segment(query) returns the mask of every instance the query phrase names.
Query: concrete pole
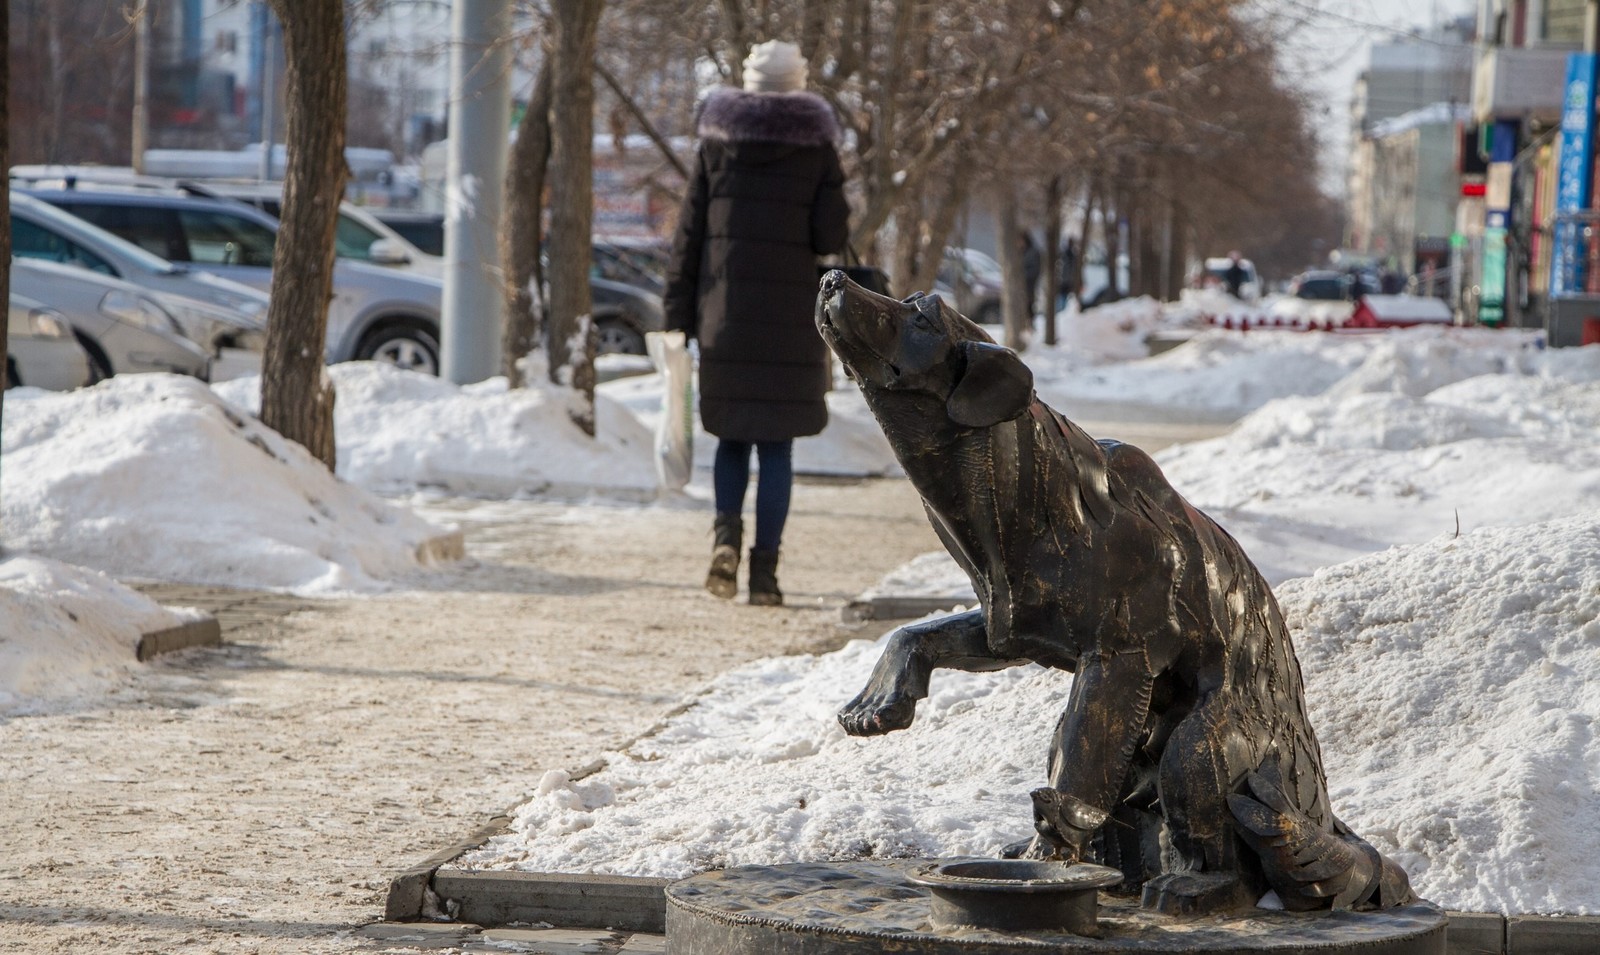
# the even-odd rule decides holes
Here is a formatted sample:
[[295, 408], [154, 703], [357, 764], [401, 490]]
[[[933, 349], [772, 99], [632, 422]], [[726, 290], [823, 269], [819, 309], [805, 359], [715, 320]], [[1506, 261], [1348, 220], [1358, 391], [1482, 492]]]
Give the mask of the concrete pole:
[[276, 39], [277, 23], [275, 14], [263, 3], [265, 17], [262, 39], [264, 50], [260, 96], [261, 140], [262, 150], [258, 165], [258, 180], [269, 181], [273, 179], [273, 161], [276, 119], [274, 112], [277, 82], [276, 64], [277, 58], [277, 48]]
[[510, 126], [510, 0], [453, 0], [450, 75], [450, 115], [447, 157], [445, 247], [441, 356], [442, 376], [457, 385], [481, 381], [500, 372], [500, 347], [504, 317], [504, 300], [500, 282], [498, 242]]
[[135, 173], [142, 175], [145, 170], [144, 156], [148, 143], [149, 119], [148, 114], [149, 34], [149, 19], [152, 13], [148, 0], [139, 5], [136, 15], [134, 41], [133, 105], [131, 139], [131, 165]]

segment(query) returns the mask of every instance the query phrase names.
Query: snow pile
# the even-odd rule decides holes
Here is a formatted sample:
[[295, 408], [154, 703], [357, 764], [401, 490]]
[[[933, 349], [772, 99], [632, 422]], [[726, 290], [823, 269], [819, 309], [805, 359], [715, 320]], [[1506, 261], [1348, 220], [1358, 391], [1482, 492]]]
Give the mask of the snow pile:
[[194, 378], [166, 375], [118, 376], [91, 388], [63, 394], [21, 392], [6, 399], [0, 517], [10, 547], [119, 575], [319, 593], [374, 589], [417, 568], [443, 530], [335, 478], [306, 452], [227, 403]]
[[195, 615], [166, 609], [100, 573], [41, 558], [19, 556], [0, 560], [0, 649], [0, 717], [34, 712], [99, 694], [125, 679], [136, 665], [136, 651], [141, 635], [179, 625]]
[[1032, 666], [986, 675], [941, 673], [911, 729], [876, 741], [847, 737], [834, 714], [863, 683], [883, 645], [859, 640], [828, 656], [771, 658], [731, 672], [716, 680], [696, 704], [628, 752], [608, 754], [608, 768], [575, 784], [560, 770], [545, 774], [533, 799], [516, 811], [511, 831], [459, 860], [463, 866], [677, 877], [716, 867], [816, 859], [995, 853], [1030, 833], [1028, 790], [1041, 784], [1049, 732], [1065, 703], [1071, 677]]
[[[1058, 340], [1061, 348], [1078, 351], [1099, 361], [1125, 361], [1145, 358], [1149, 352], [1145, 339], [1164, 324], [1163, 306], [1152, 297], [1142, 296], [1090, 308], [1080, 312], [1071, 306], [1057, 315]], [[1031, 347], [1042, 345], [1042, 336], [1036, 336]]]
[[1451, 909], [1513, 913], [1600, 913], [1600, 733], [1600, 510], [1579, 517], [1523, 527], [1489, 529], [1363, 558], [1284, 585], [1278, 592], [1303, 664], [1312, 719], [1322, 741], [1335, 811], [1407, 869], [1420, 894]]
[[[339, 476], [384, 494], [431, 488], [458, 495], [506, 497], [550, 491], [627, 491], [653, 494], [657, 481], [653, 465], [653, 437], [650, 430], [602, 390], [596, 392], [596, 438], [590, 439], [571, 423], [563, 397], [549, 388], [509, 389], [503, 376], [465, 387], [375, 362], [353, 362], [328, 366], [336, 391], [335, 414]], [[216, 390], [234, 404], [253, 410], [259, 407], [260, 378], [250, 377], [216, 385]]]
[[1082, 402], [1131, 404], [1168, 407], [1179, 413], [1204, 413], [1210, 417], [1231, 420], [1282, 396], [1321, 394], [1362, 364], [1371, 348], [1371, 340], [1309, 333], [1265, 332], [1241, 335], [1215, 330], [1201, 333], [1182, 346], [1142, 360], [1084, 368], [1070, 364], [1054, 366], [1044, 348], [1023, 355], [1035, 373], [1035, 387], [1042, 399], [1070, 416], [1074, 405]]
[[[1405, 394], [1352, 391], [1350, 396], [1284, 400], [1267, 406], [1222, 438], [1168, 449], [1157, 457], [1166, 475], [1185, 497], [1228, 529], [1274, 583], [1398, 543], [1416, 543], [1440, 534], [1486, 526], [1524, 524], [1579, 513], [1600, 499], [1600, 383], [1568, 380], [1548, 375], [1497, 374], [1466, 379], [1414, 398]], [[1592, 350], [1593, 363], [1600, 367], [1600, 350]]]
[[[1283, 597], [1305, 665], [1311, 718], [1323, 744], [1336, 811], [1359, 832], [1406, 866], [1420, 894], [1450, 909], [1591, 914], [1600, 910], [1592, 888], [1600, 873], [1600, 633], [1600, 511], [1579, 519], [1481, 532], [1372, 556], [1285, 587]], [[1045, 783], [1048, 738], [1066, 700], [1071, 676], [1031, 665], [987, 676], [939, 671], [911, 729], [877, 739], [847, 738], [833, 715], [864, 682], [883, 646], [859, 640], [826, 657], [770, 659], [727, 674], [657, 734], [610, 758], [606, 770], [575, 784], [559, 771], [546, 774], [535, 797], [516, 811], [512, 830], [463, 858], [464, 866], [677, 877], [720, 866], [863, 857], [990, 855], [1030, 834], [1029, 790]]]

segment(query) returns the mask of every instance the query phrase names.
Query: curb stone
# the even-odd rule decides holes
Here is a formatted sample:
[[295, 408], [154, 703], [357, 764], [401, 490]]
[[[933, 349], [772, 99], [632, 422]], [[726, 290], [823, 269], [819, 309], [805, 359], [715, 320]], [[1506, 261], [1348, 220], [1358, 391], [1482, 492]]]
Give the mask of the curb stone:
[[[431, 886], [437, 870], [494, 837], [508, 831], [513, 809], [491, 818], [462, 838], [429, 856], [419, 863], [407, 869], [392, 879], [386, 901], [384, 918], [386, 922], [407, 922], [423, 918], [429, 894], [439, 897]], [[571, 773], [570, 780], [577, 781], [598, 772], [606, 766], [603, 760], [596, 760]], [[539, 919], [527, 919], [523, 921], [542, 921]]]
[[415, 557], [419, 564], [428, 565], [462, 560], [465, 556], [465, 536], [462, 530], [454, 530], [430, 537], [418, 544], [415, 550]]
[[1579, 916], [1567, 917], [1513, 916], [1506, 919], [1505, 955], [1593, 955], [1600, 950], [1600, 918]]
[[850, 625], [857, 625], [872, 621], [917, 619], [932, 613], [949, 611], [958, 606], [969, 606], [975, 603], [975, 598], [968, 596], [896, 596], [884, 595], [850, 601], [841, 610], [841, 622]]
[[199, 646], [216, 646], [222, 644], [222, 633], [220, 624], [216, 617], [207, 614], [203, 618], [187, 621], [178, 625], [144, 633], [140, 637], [134, 653], [138, 662], [147, 662], [159, 655]]

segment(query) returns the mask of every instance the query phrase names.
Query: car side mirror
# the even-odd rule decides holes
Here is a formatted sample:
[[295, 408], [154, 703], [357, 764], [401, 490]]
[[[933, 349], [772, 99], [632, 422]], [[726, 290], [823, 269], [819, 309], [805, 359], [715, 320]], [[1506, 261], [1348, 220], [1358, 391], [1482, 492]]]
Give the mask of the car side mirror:
[[391, 239], [381, 238], [374, 241], [368, 249], [368, 260], [374, 264], [389, 266], [396, 266], [409, 264], [411, 260], [403, 246]]

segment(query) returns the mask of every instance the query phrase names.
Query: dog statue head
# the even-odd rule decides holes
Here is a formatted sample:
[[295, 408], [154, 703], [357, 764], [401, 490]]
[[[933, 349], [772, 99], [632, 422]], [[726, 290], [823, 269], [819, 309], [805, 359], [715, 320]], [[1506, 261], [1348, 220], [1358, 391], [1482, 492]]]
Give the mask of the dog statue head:
[[834, 270], [823, 276], [814, 317], [823, 338], [859, 385], [871, 406], [898, 396], [932, 398], [943, 401], [949, 420], [964, 428], [985, 428], [1016, 418], [1028, 409], [1034, 397], [1031, 371], [1014, 352], [995, 343], [982, 328], [946, 305], [939, 296], [917, 292], [901, 302], [872, 292], [851, 281], [842, 271]]

